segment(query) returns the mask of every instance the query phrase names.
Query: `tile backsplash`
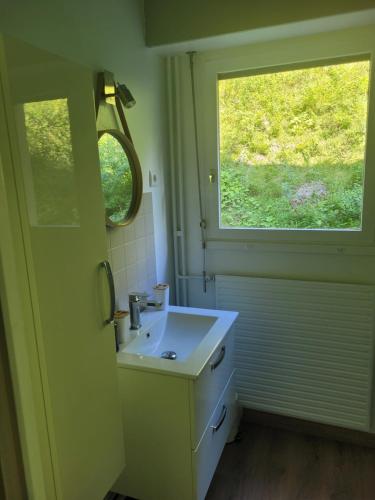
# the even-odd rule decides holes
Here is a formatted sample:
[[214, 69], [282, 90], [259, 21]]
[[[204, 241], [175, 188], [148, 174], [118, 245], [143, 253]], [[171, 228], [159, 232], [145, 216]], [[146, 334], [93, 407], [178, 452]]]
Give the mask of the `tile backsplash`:
[[116, 294], [116, 308], [121, 309], [128, 310], [128, 293], [131, 291], [145, 291], [152, 295], [152, 288], [156, 283], [156, 265], [154, 235], [154, 227], [152, 193], [144, 193], [142, 199], [141, 207], [134, 221], [128, 226], [117, 228], [107, 228], [108, 253], [113, 272]]

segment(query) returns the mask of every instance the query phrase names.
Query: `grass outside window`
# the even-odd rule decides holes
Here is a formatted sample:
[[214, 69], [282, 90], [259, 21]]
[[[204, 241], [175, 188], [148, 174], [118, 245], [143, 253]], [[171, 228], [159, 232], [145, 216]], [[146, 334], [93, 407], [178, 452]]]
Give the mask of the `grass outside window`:
[[220, 147], [220, 228], [308, 229], [360, 231], [362, 226], [369, 75], [370, 61], [354, 61], [344, 63], [222, 79], [218, 80]]

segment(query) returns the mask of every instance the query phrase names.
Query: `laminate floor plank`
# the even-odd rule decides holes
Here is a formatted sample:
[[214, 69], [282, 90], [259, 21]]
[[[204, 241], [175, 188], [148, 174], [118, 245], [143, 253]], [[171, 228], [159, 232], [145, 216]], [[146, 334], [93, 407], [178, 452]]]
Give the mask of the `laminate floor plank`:
[[341, 443], [327, 439], [308, 436], [302, 434], [245, 423], [241, 429], [241, 440], [226, 446], [206, 498], [206, 500], [375, 500], [375, 449]]

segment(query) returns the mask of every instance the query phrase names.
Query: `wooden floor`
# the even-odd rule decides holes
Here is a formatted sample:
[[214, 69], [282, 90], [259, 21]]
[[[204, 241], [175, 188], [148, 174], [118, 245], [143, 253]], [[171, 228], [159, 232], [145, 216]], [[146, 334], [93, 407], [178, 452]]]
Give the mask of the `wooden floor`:
[[205, 500], [375, 500], [375, 449], [361, 447], [276, 429], [250, 424], [243, 424], [241, 431], [242, 440], [226, 446]]

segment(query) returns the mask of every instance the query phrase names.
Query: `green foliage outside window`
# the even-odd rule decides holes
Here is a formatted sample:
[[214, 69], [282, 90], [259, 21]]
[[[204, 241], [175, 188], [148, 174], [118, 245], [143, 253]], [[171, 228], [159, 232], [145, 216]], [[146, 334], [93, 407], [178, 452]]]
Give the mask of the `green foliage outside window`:
[[50, 100], [25, 103], [23, 107], [31, 178], [28, 194], [28, 200], [31, 206], [32, 222], [37, 225], [79, 225], [79, 216], [72, 147], [69, 112], [67, 99], [62, 98]]
[[219, 81], [220, 159], [220, 192], [221, 226], [228, 227], [285, 228], [300, 229], [360, 229], [362, 212], [364, 168], [369, 75], [369, 61], [364, 61], [228, 79]]

